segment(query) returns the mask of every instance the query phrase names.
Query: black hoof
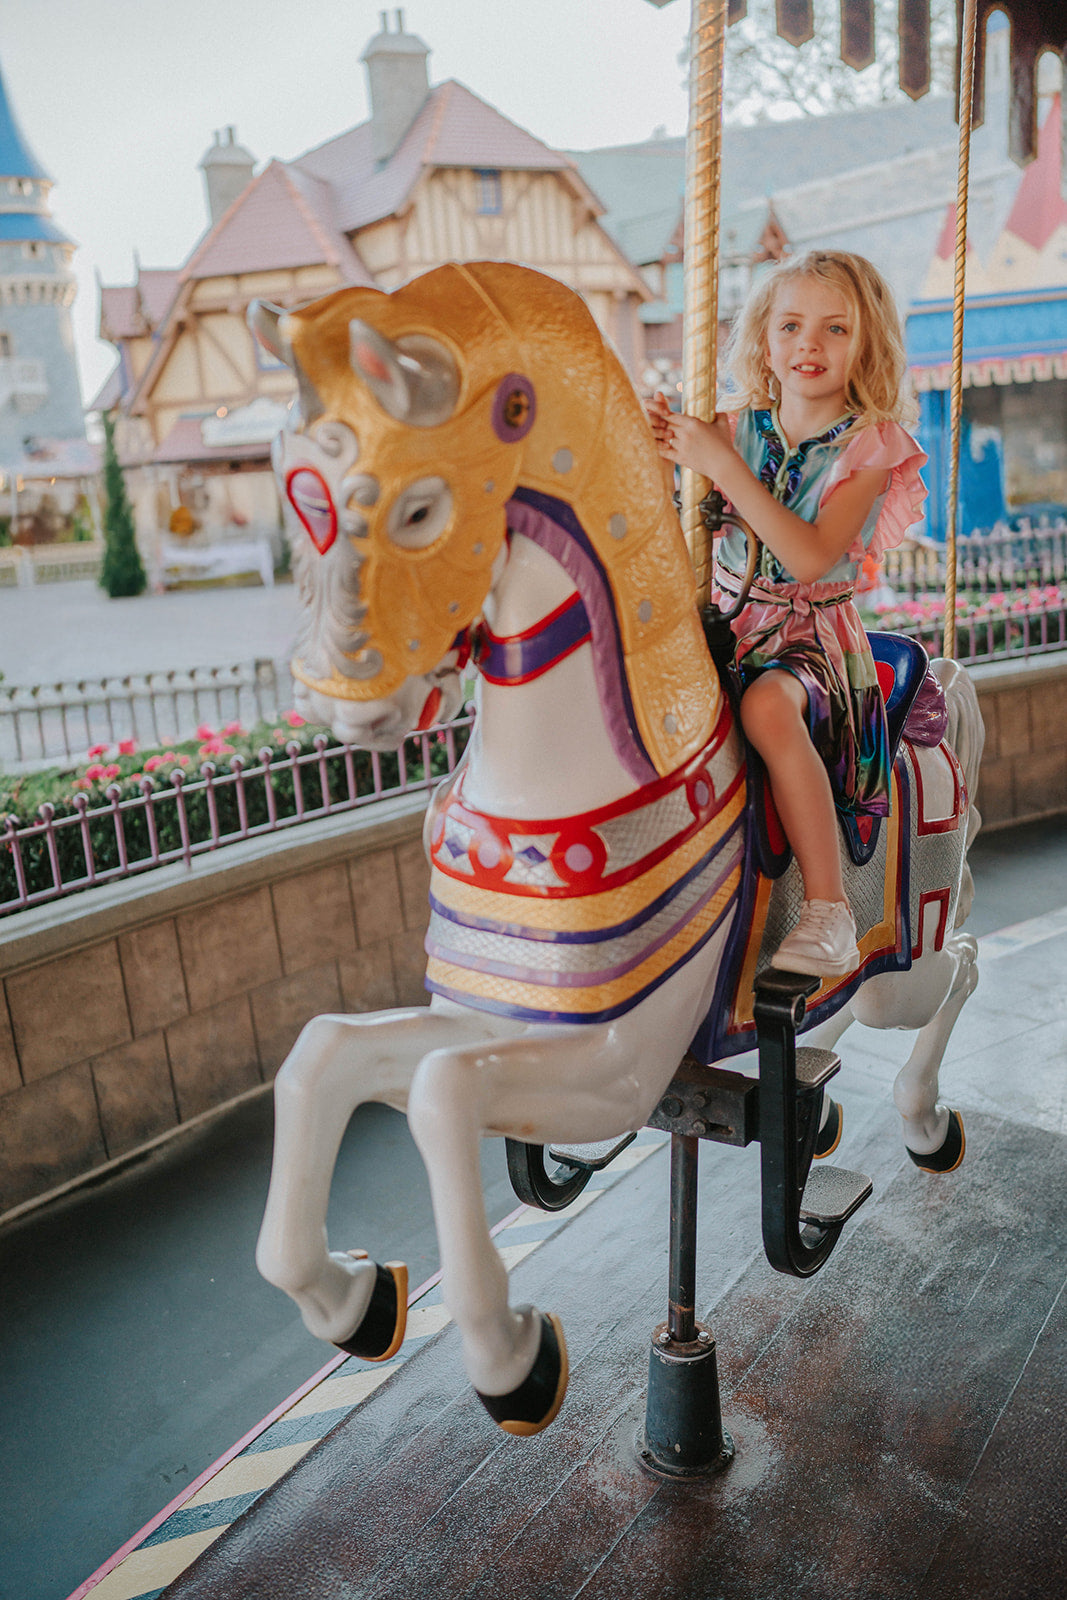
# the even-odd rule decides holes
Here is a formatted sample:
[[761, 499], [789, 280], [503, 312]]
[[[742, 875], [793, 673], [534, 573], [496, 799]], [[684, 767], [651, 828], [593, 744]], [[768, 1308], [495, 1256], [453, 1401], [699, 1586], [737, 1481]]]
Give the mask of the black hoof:
[[841, 1141], [843, 1130], [843, 1108], [839, 1103], [827, 1097], [828, 1114], [817, 1136], [813, 1154], [815, 1159], [825, 1159], [836, 1151]]
[[384, 1265], [376, 1264], [377, 1279], [368, 1307], [358, 1327], [346, 1341], [334, 1341], [339, 1348], [368, 1361], [379, 1362], [387, 1360], [398, 1351], [404, 1339], [407, 1315], [408, 1271], [403, 1262], [389, 1262]]
[[532, 1436], [547, 1428], [559, 1412], [566, 1391], [569, 1373], [567, 1351], [561, 1324], [556, 1316], [542, 1314], [540, 1345], [534, 1364], [527, 1378], [511, 1393], [500, 1396], [485, 1395], [475, 1390], [493, 1420], [505, 1431], [515, 1436]]
[[939, 1150], [926, 1154], [920, 1154], [905, 1146], [908, 1155], [913, 1163], [923, 1171], [934, 1174], [946, 1174], [954, 1171], [961, 1165], [965, 1155], [966, 1143], [962, 1120], [958, 1111], [950, 1110], [948, 1128], [945, 1139]]

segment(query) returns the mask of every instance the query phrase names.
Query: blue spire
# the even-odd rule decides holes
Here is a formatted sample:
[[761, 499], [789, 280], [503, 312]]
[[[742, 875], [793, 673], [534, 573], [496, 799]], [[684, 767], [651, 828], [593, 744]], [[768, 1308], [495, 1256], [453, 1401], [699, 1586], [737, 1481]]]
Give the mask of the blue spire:
[[21, 132], [8, 100], [2, 75], [0, 71], [0, 178], [22, 177], [50, 182], [49, 175], [37, 160]]

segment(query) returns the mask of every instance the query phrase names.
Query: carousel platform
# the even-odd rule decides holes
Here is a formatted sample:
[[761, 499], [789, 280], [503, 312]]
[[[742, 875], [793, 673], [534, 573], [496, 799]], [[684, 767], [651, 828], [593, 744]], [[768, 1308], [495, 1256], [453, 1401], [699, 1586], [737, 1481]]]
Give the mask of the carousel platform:
[[844, 1068], [833, 1089], [846, 1111], [844, 1142], [835, 1159], [872, 1175], [875, 1195], [853, 1218], [826, 1269], [806, 1282], [779, 1276], [766, 1265], [760, 1240], [758, 1151], [702, 1146], [697, 1308], [717, 1338], [724, 1423], [736, 1443], [736, 1458], [720, 1476], [693, 1484], [660, 1481], [637, 1465], [651, 1330], [665, 1316], [668, 1160], [661, 1136], [649, 1132], [562, 1218], [521, 1209], [497, 1238], [513, 1271], [513, 1297], [558, 1312], [566, 1330], [573, 1373], [560, 1418], [534, 1440], [508, 1438], [495, 1429], [463, 1378], [457, 1335], [433, 1289], [417, 1302], [403, 1355], [385, 1370], [344, 1359], [290, 1404], [95, 1585], [94, 1600], [349, 1600], [365, 1596], [607, 1600], [641, 1593], [672, 1600], [1060, 1600], [1067, 1591], [1067, 1024], [1067, 908], [981, 940], [981, 981], [956, 1030], [942, 1076], [943, 1096], [965, 1115], [967, 1158], [954, 1175], [928, 1177], [907, 1161], [889, 1091], [908, 1039], [854, 1029], [841, 1043]]

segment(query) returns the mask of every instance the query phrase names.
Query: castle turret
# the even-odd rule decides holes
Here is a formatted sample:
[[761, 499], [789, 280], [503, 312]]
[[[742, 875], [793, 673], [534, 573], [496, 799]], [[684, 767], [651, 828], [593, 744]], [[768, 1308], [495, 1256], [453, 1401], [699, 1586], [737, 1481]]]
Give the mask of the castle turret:
[[224, 130], [215, 132], [213, 145], [205, 154], [199, 164], [204, 176], [210, 220], [213, 226], [247, 186], [253, 175], [255, 159], [248, 150], [236, 142], [234, 126], [229, 126]]
[[20, 456], [32, 438], [85, 439], [85, 432], [70, 316], [76, 285], [71, 267], [74, 245], [51, 218], [48, 200], [52, 180], [37, 160], [18, 126], [0, 75], [0, 467]]
[[366, 67], [371, 111], [373, 155], [380, 164], [388, 160], [397, 148], [421, 109], [429, 93], [427, 62], [430, 50], [419, 37], [404, 31], [403, 12], [399, 9], [395, 10], [396, 31], [390, 32], [388, 12], [380, 13], [381, 30], [368, 44], [361, 59]]

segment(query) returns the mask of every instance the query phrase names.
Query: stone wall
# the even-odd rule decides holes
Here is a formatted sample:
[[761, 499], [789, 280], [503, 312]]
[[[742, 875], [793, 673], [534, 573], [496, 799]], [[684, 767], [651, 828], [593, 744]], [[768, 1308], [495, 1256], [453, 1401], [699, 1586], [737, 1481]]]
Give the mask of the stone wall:
[[[243, 1095], [264, 1091], [306, 1020], [320, 1012], [373, 1010], [427, 1000], [422, 984], [428, 877], [420, 839], [425, 797], [416, 795], [197, 858], [190, 870], [178, 865], [0, 920], [0, 1216], [122, 1159]], [[987, 736], [978, 801], [986, 829], [1067, 811], [1067, 655], [975, 670]]]
[[986, 734], [978, 798], [983, 827], [989, 829], [1067, 812], [1067, 654], [1054, 653], [1031, 660], [981, 666], [971, 670], [977, 685]]
[[279, 838], [253, 841], [204, 858], [9, 917], [0, 926], [0, 1215], [165, 1137], [197, 1117], [269, 1083], [307, 1019], [322, 1012], [376, 1010], [400, 1004], [425, 1004], [423, 939], [428, 915], [428, 871], [420, 842], [424, 794], [376, 806], [373, 814], [333, 818]]

